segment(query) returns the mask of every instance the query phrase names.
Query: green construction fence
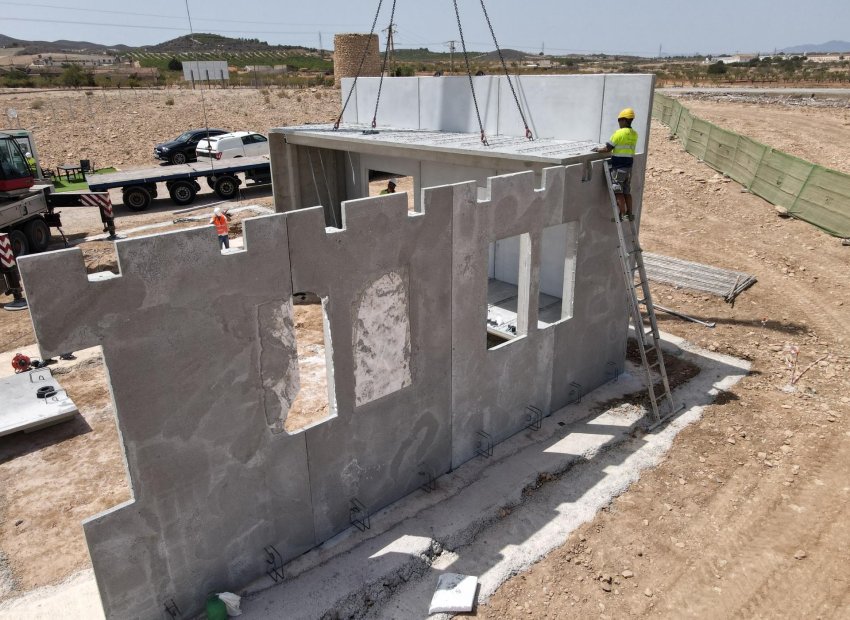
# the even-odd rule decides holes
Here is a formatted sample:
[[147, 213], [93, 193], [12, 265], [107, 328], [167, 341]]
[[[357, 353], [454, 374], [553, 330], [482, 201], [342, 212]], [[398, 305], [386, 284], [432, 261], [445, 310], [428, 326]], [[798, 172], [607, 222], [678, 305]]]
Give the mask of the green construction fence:
[[716, 170], [727, 175], [753, 193], [773, 204], [787, 208], [791, 215], [814, 225], [830, 234], [841, 237], [850, 237], [850, 175], [820, 166], [777, 150], [746, 137], [724, 129], [695, 116], [676, 99], [656, 93], [654, 97], [652, 116], [669, 127], [672, 134], [680, 140], [687, 152], [702, 160]]

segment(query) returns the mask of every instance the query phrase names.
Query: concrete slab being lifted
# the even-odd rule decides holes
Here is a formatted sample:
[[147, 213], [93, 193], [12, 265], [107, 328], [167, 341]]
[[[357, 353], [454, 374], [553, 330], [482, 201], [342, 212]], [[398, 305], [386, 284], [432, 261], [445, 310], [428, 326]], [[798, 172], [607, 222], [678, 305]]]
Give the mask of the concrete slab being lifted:
[[[28, 432], [65, 421], [73, 417], [78, 411], [76, 406], [52, 375], [49, 369], [43, 368], [0, 378], [0, 385], [0, 436], [22, 431]], [[39, 398], [37, 394], [40, 388], [51, 388], [53, 393], [46, 398]]]
[[369, 126], [353, 124], [342, 125], [336, 130], [329, 124], [279, 128], [274, 130], [284, 134], [288, 143], [293, 144], [392, 157], [410, 157], [413, 152], [420, 161], [437, 161], [469, 164], [471, 156], [499, 161], [512, 160], [525, 164], [538, 163], [553, 165], [562, 165], [602, 159], [607, 156], [590, 150], [599, 143], [588, 140], [568, 140], [548, 138], [529, 140], [523, 137], [500, 135], [486, 137], [489, 144], [483, 145], [479, 134], [419, 129], [381, 128], [373, 131]]

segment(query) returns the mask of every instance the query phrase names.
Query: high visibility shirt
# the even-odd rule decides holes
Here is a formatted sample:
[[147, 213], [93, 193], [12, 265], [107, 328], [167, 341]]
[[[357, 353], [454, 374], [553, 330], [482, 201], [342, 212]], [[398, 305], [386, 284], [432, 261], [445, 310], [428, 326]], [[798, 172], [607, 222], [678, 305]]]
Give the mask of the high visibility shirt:
[[212, 219], [212, 223], [215, 225], [218, 236], [228, 235], [228, 221], [224, 215], [219, 216], [214, 216]]
[[636, 150], [638, 139], [638, 134], [633, 128], [625, 127], [617, 130], [609, 139], [608, 144], [612, 149], [612, 153], [611, 168], [631, 167]]

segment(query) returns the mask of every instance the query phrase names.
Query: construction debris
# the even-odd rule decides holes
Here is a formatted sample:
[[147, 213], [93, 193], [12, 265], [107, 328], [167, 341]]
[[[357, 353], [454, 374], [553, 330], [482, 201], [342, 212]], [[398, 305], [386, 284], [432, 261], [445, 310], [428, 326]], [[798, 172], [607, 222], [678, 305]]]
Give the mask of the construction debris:
[[724, 298], [726, 302], [732, 303], [739, 294], [757, 282], [755, 276], [748, 274], [719, 268], [647, 252], [644, 256], [647, 275], [651, 281], [666, 283], [681, 288], [687, 288], [713, 294]]
[[429, 614], [440, 613], [460, 613], [472, 611], [478, 583], [477, 577], [451, 573], [444, 573], [438, 577], [437, 587], [430, 603]]

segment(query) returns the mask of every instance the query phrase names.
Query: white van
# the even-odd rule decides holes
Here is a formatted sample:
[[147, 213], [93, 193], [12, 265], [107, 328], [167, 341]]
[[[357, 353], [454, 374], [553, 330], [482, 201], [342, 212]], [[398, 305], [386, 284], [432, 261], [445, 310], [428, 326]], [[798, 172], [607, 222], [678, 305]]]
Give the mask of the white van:
[[247, 131], [240, 131], [214, 136], [200, 140], [196, 148], [196, 156], [200, 162], [204, 158], [211, 158], [216, 160], [245, 157], [268, 155], [269, 151], [268, 138], [258, 133]]

